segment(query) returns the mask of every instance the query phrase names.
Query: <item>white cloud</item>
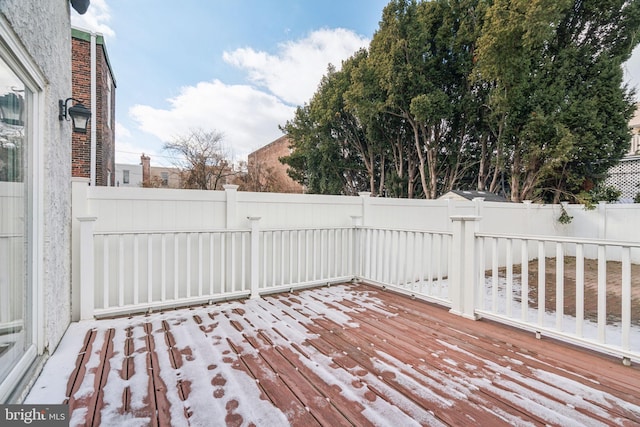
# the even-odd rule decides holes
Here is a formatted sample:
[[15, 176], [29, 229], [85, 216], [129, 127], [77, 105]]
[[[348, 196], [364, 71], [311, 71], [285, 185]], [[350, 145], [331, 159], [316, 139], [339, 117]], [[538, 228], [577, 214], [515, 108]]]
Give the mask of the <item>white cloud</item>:
[[71, 16], [71, 24], [76, 27], [102, 34], [107, 37], [115, 37], [115, 32], [109, 25], [111, 18], [109, 6], [107, 5], [106, 0], [92, 0], [90, 5], [87, 11], [84, 15], [80, 15], [72, 9]]
[[131, 137], [131, 132], [123, 125], [119, 122], [116, 122], [116, 133], [122, 137], [126, 139]]
[[129, 108], [129, 115], [138, 125], [139, 130], [155, 136], [164, 142], [188, 133], [192, 129], [216, 130], [224, 134], [223, 143], [235, 160], [244, 160], [249, 153], [269, 143], [283, 135], [278, 127], [294, 117], [294, 105], [301, 105], [310, 100], [330, 62], [339, 69], [343, 60], [349, 57], [359, 48], [367, 46], [369, 41], [348, 30], [340, 29], [330, 30], [324, 29], [311, 33], [306, 39], [280, 44], [278, 53], [274, 55], [248, 48], [237, 50], [223, 55], [225, 61], [247, 71], [251, 82], [259, 87], [247, 85], [229, 85], [217, 79], [181, 88], [178, 95], [167, 100], [169, 104], [168, 108], [160, 108], [148, 105], [139, 104]]
[[130, 116], [138, 123], [141, 130], [155, 136], [165, 143], [173, 138], [188, 133], [190, 129], [200, 128], [206, 130], [214, 130], [224, 133], [223, 145], [234, 155], [236, 160], [245, 159], [249, 153], [281, 136], [282, 132], [277, 127], [293, 117], [293, 108], [284, 104], [275, 97], [245, 85], [227, 85], [218, 80], [207, 82], [201, 82], [194, 86], [183, 87], [177, 96], [168, 100], [170, 107], [166, 109], [156, 108], [146, 105], [135, 105], [129, 111]]
[[230, 52], [224, 52], [223, 59], [228, 63], [247, 71], [251, 81], [265, 88], [289, 104], [300, 105], [309, 101], [322, 77], [326, 73], [328, 64], [331, 63], [339, 69], [343, 60], [348, 58], [360, 48], [368, 46], [369, 40], [356, 34], [350, 30], [340, 29], [325, 29], [314, 31], [306, 38], [281, 44], [278, 52], [274, 55], [248, 48], [243, 48]]
[[115, 154], [116, 158], [116, 163], [125, 164], [135, 164], [139, 163], [141, 154], [146, 151], [145, 149], [136, 145], [132, 140], [132, 132], [119, 122], [116, 122], [115, 132], [116, 138], [116, 150]]

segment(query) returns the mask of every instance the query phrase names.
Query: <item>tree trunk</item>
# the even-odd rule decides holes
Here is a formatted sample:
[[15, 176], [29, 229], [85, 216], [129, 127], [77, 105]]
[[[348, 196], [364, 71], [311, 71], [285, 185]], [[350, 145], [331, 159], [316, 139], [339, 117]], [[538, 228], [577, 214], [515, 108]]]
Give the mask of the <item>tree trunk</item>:
[[490, 162], [488, 158], [488, 145], [487, 141], [489, 136], [485, 134], [481, 138], [481, 152], [480, 159], [479, 172], [477, 184], [477, 190], [481, 191], [485, 191], [488, 175], [488, 165]]
[[384, 195], [385, 175], [385, 158], [384, 153], [382, 156], [381, 154], [380, 165], [380, 177], [378, 194], [381, 196]]
[[522, 173], [521, 170], [521, 160], [519, 152], [517, 150], [514, 154], [512, 169], [511, 186], [511, 201], [516, 202], [521, 202], [520, 185], [520, 181]]
[[417, 154], [418, 155], [419, 165], [420, 178], [424, 193], [427, 196], [428, 190], [425, 173], [425, 162], [424, 155], [422, 151], [422, 147], [420, 135], [421, 128], [424, 132], [424, 126], [420, 125], [409, 119], [413, 130], [414, 136], [414, 141]]

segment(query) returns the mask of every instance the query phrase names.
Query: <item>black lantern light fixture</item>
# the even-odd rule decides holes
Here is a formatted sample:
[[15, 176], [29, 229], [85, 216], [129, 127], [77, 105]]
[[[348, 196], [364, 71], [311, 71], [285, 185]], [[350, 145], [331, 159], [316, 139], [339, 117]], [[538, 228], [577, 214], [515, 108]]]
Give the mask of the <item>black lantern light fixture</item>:
[[72, 7], [81, 15], [82, 15], [86, 12], [90, 5], [90, 0], [70, 0]]
[[[86, 133], [89, 120], [91, 116], [91, 111], [82, 104], [79, 100], [72, 98], [68, 98], [64, 101], [59, 99], [59, 120], [61, 121], [65, 119], [69, 120], [68, 116], [70, 116], [73, 124], [73, 131], [82, 133]], [[74, 101], [78, 103], [70, 107], [66, 107], [69, 101]]]

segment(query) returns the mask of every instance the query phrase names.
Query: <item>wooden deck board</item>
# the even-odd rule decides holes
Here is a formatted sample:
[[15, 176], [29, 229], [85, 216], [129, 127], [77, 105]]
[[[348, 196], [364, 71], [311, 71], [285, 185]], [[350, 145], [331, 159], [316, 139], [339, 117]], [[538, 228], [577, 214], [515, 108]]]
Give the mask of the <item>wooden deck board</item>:
[[68, 367], [70, 377], [65, 391], [72, 412], [72, 425], [115, 425], [134, 417], [148, 425], [321, 425], [326, 426], [403, 425], [636, 425], [640, 423], [640, 367], [625, 367], [618, 360], [548, 339], [536, 339], [535, 335], [489, 321], [473, 321], [456, 316], [439, 307], [365, 285], [342, 285], [226, 303], [143, 316], [90, 322], [74, 365]]

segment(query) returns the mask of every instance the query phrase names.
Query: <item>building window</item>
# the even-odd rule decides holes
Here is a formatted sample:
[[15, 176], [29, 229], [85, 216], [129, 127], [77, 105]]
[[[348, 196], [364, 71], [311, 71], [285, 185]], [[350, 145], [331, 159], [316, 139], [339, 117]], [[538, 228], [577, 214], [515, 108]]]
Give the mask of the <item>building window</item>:
[[129, 184], [130, 175], [130, 171], [128, 170], [123, 170], [123, 175], [122, 180], [123, 184]]
[[168, 172], [161, 172], [161, 185], [164, 187], [168, 187], [168, 184], [169, 176]]

